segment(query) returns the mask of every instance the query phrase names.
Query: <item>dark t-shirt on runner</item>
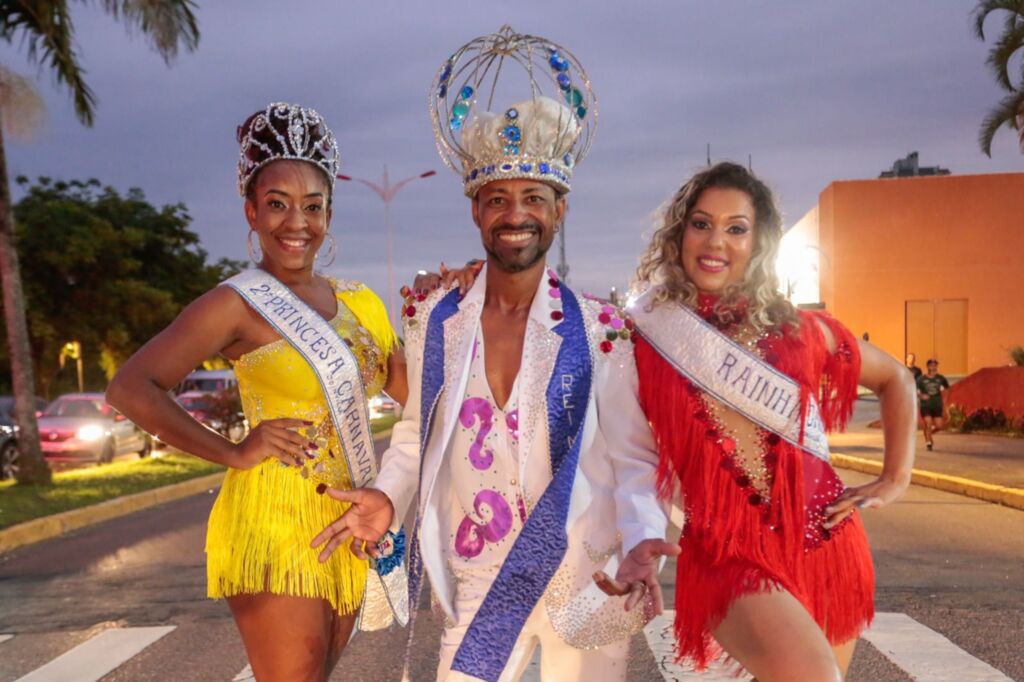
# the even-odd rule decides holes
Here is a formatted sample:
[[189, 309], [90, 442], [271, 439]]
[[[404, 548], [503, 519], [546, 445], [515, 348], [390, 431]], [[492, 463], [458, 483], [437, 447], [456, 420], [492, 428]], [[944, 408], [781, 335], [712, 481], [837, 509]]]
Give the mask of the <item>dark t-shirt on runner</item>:
[[944, 376], [940, 374], [931, 377], [926, 374], [922, 374], [916, 381], [919, 394], [923, 394], [929, 397], [920, 399], [922, 407], [933, 407], [942, 408], [942, 401], [941, 390], [950, 388], [948, 382]]

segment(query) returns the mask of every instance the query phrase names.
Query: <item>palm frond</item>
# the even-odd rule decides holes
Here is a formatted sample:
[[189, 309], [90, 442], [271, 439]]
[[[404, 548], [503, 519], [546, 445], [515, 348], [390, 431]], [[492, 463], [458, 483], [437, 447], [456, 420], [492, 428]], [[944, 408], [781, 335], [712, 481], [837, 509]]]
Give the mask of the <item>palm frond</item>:
[[999, 84], [1006, 90], [1011, 91], [1015, 89], [1015, 85], [1011, 82], [1009, 72], [1010, 61], [1014, 54], [1024, 48], [1024, 15], [1022, 15], [1021, 20], [1008, 26], [997, 42], [990, 51], [986, 61], [993, 71]]
[[1024, 90], [1014, 92], [1002, 99], [997, 106], [988, 113], [983, 121], [979, 130], [978, 141], [980, 148], [987, 156], [991, 157], [991, 148], [994, 136], [999, 129], [1004, 126], [1018, 131], [1021, 136], [1020, 140], [1022, 152], [1024, 152], [1024, 114]]
[[3, 133], [25, 140], [30, 139], [46, 118], [46, 110], [42, 97], [29, 79], [0, 65], [0, 120], [2, 124]]
[[29, 2], [14, 0], [6, 0], [0, 4], [0, 37], [10, 42], [19, 34], [27, 46], [27, 56], [30, 62], [49, 66], [59, 84], [66, 85], [71, 93], [76, 115], [83, 124], [92, 126], [96, 100], [94, 95], [84, 80], [85, 71], [81, 66], [73, 46], [74, 28], [65, 2]]
[[197, 48], [200, 36], [197, 19], [194, 12], [196, 5], [193, 0], [101, 0], [101, 5], [113, 18], [123, 20], [129, 34], [140, 32], [168, 65], [176, 58], [181, 47], [190, 52]]
[[984, 41], [984, 22], [991, 13], [1002, 10], [1008, 12], [1010, 16], [1006, 17], [1007, 26], [1012, 22], [1024, 19], [1024, 0], [982, 0], [972, 12], [974, 33], [980, 39]]

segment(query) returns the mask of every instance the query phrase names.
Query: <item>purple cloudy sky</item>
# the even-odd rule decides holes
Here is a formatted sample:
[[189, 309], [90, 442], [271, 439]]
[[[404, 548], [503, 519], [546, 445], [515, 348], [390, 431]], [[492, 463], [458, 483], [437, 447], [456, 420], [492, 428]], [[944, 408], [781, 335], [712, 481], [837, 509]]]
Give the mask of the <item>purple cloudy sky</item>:
[[[628, 280], [651, 227], [652, 212], [705, 158], [705, 144], [710, 141], [713, 159], [747, 160], [774, 187], [790, 225], [815, 204], [819, 192], [832, 180], [875, 177], [908, 151], [919, 150], [923, 165], [940, 164], [962, 174], [1023, 170], [1024, 162], [1011, 132], [998, 133], [992, 160], [979, 153], [975, 139], [979, 122], [1000, 94], [983, 65], [987, 48], [970, 31], [969, 16], [975, 2], [964, 0], [864, 0], [840, 2], [562, 2], [454, 0], [443, 2], [280, 2], [223, 0], [200, 3], [202, 39], [198, 52], [183, 55], [169, 70], [139, 37], [133, 38], [91, 3], [72, 3], [81, 55], [99, 102], [95, 128], [83, 128], [74, 118], [68, 97], [43, 71], [39, 81], [49, 109], [49, 122], [34, 141], [8, 144], [10, 173], [71, 179], [95, 177], [122, 190], [138, 185], [154, 203], [185, 202], [210, 254], [245, 259], [245, 224], [235, 188], [235, 126], [270, 100], [297, 101], [320, 110], [338, 134], [346, 174], [377, 179], [385, 162], [395, 179], [437, 168], [439, 176], [410, 184], [397, 198], [392, 212], [397, 238], [395, 261], [400, 282], [417, 269], [482, 254], [457, 178], [443, 167], [436, 154], [425, 104], [428, 85], [440, 62], [462, 43], [509, 23], [519, 31], [547, 36], [569, 47], [585, 64], [600, 100], [600, 125], [591, 155], [577, 169], [567, 229], [571, 279], [578, 287], [599, 293]], [[386, 292], [382, 205], [376, 196], [359, 184], [339, 183], [333, 225], [341, 249], [333, 271]], [[0, 60], [17, 71], [33, 73], [17, 46], [0, 48]]]

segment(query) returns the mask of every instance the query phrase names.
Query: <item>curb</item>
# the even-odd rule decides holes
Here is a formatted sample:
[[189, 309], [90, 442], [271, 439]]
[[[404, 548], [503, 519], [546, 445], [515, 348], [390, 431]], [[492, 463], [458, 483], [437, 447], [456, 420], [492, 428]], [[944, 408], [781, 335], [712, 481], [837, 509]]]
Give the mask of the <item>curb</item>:
[[0, 531], [0, 555], [19, 547], [55, 537], [83, 527], [99, 523], [150, 507], [193, 495], [219, 486], [226, 475], [221, 472], [109, 500], [96, 504], [40, 518], [14, 525]]
[[[912, 469], [911, 483], [922, 486], [962, 495], [1024, 511], [1024, 489], [1006, 487], [918, 469]], [[832, 462], [834, 466], [871, 474], [879, 474], [882, 469], [882, 462], [836, 453], [832, 453]]]
[[[77, 529], [109, 520], [154, 506], [200, 493], [220, 485], [226, 472], [221, 472], [117, 498], [17, 524], [0, 530], [0, 555], [22, 546], [53, 538]], [[391, 436], [391, 428], [373, 435], [375, 443]]]

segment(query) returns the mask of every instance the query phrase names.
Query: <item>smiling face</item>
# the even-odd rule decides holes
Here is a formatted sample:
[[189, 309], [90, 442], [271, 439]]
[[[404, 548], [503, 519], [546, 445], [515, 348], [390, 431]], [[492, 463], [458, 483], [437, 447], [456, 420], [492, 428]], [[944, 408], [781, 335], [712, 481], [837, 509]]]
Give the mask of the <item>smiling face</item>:
[[493, 181], [480, 188], [472, 203], [473, 218], [480, 230], [482, 242], [494, 266], [511, 273], [524, 271], [542, 262], [553, 241], [557, 226], [561, 223], [566, 207], [564, 195], [560, 197], [552, 187], [542, 182], [524, 179]]
[[711, 187], [703, 191], [687, 217], [682, 237], [681, 252], [681, 263], [686, 275], [701, 293], [719, 294], [728, 286], [742, 282], [753, 254], [756, 217], [754, 207], [749, 194], [738, 189]]
[[277, 160], [260, 169], [245, 204], [245, 213], [251, 229], [257, 232], [263, 254], [263, 265], [269, 269], [298, 270], [311, 269], [317, 252], [324, 240], [330, 222], [329, 189], [325, 175], [310, 163], [293, 160]]

